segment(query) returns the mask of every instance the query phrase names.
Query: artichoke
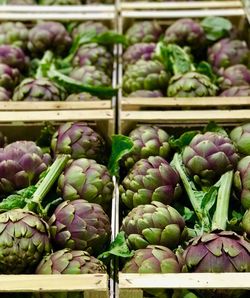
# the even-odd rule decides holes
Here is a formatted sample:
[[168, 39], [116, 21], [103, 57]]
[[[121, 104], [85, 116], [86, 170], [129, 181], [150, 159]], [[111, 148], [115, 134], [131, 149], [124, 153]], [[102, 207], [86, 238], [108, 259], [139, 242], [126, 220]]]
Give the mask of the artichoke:
[[2, 87], [0, 87], [0, 101], [7, 101], [11, 100], [11, 92]]
[[83, 92], [76, 94], [74, 93], [69, 95], [65, 100], [66, 101], [97, 101], [101, 99], [97, 97], [90, 94], [91, 93], [84, 92]]
[[61, 55], [65, 54], [71, 45], [72, 40], [69, 34], [61, 23], [57, 22], [43, 22], [45, 23], [40, 23], [36, 25], [30, 30], [29, 35], [28, 48], [33, 54], [38, 55], [42, 55], [46, 50], [50, 50], [56, 54]]
[[207, 132], [204, 134], [197, 134], [192, 140], [189, 145], [185, 147], [183, 152], [182, 157], [183, 162], [189, 173], [189, 174], [193, 176], [195, 181], [204, 185], [211, 185], [220, 178], [220, 176], [226, 172], [235, 168], [237, 164], [239, 158], [235, 148], [231, 140], [227, 137], [223, 135], [217, 133], [211, 132]]
[[110, 75], [112, 74], [113, 64], [113, 58], [112, 56], [107, 50], [104, 46], [99, 45], [95, 43], [89, 43], [91, 44], [86, 44], [80, 47], [76, 53], [73, 59], [73, 66], [77, 67], [78, 66], [87, 66], [91, 65], [96, 67], [96, 69], [101, 70], [106, 73]]
[[173, 249], [177, 247], [184, 235], [185, 229], [185, 222], [181, 215], [171, 206], [167, 206], [154, 200], [151, 204], [145, 205], [140, 205], [131, 210], [128, 215], [123, 219], [122, 224], [121, 230], [125, 232], [128, 244], [131, 249], [138, 249], [145, 248], [149, 245], [161, 245]]
[[50, 246], [48, 228], [47, 224], [33, 212], [21, 210], [22, 209], [14, 209], [1, 214], [0, 215], [0, 219], [1, 231], [0, 235], [1, 239], [0, 244], [0, 248], [1, 252], [0, 257], [0, 274], [8, 274], [33, 273], [37, 265], [45, 254], [50, 252]]
[[146, 248], [137, 250], [131, 260], [127, 261], [125, 265], [122, 270], [123, 273], [144, 273], [142, 274], [149, 273], [181, 273], [182, 263], [177, 257], [168, 247], [154, 245], [150, 245]]
[[77, 67], [72, 70], [69, 75], [72, 78], [76, 80], [81, 82], [83, 85], [100, 86], [107, 86], [105, 87], [111, 86], [112, 82], [108, 75], [103, 72], [104, 71], [99, 70], [94, 66], [90, 65], [92, 66], [87, 66]]
[[32, 79], [34, 78], [26, 78], [15, 88], [13, 96], [13, 100], [16, 101], [60, 101], [64, 99], [65, 98], [65, 94], [63, 90], [54, 83], [49, 80], [46, 78]]
[[123, 80], [123, 92], [126, 94], [139, 90], [165, 90], [167, 86], [170, 76], [170, 74], [165, 71], [164, 65], [157, 61], [150, 61], [138, 60], [134, 65], [129, 65], [124, 75]]
[[83, 199], [91, 203], [96, 203], [102, 206], [106, 211], [110, 206], [110, 202], [112, 198], [113, 186], [112, 178], [107, 169], [104, 165], [99, 164], [94, 160], [82, 158], [69, 162], [64, 171], [60, 176], [58, 180], [58, 186], [57, 190], [64, 200], [70, 200]]
[[129, 136], [133, 143], [133, 148], [130, 153], [124, 156], [124, 162], [125, 166], [129, 168], [133, 166], [137, 161], [143, 158], [147, 158], [150, 156], [159, 156], [165, 159], [169, 158], [170, 150], [170, 146], [168, 142], [170, 136], [163, 130], [156, 126], [152, 125], [141, 125], [130, 132]]
[[234, 181], [236, 188], [238, 188], [240, 194], [239, 194], [241, 201], [242, 206], [246, 209], [250, 209], [250, 188], [248, 179], [250, 179], [250, 156], [246, 156], [239, 161], [237, 166], [237, 170], [235, 173]]
[[85, 123], [83, 122], [77, 122], [73, 123], [69, 122], [61, 125], [52, 137], [51, 144], [52, 152], [56, 155], [61, 153], [70, 154], [73, 159], [86, 158], [100, 160], [103, 158], [104, 142], [103, 138], [96, 132]]
[[0, 24], [0, 44], [6, 44], [4, 45], [10, 44], [21, 48], [25, 50], [27, 45], [28, 37], [28, 30], [24, 24], [20, 22], [3, 22], [5, 23]]
[[246, 42], [245, 41], [237, 40], [231, 40], [227, 38], [226, 38], [217, 42], [212, 46], [208, 49], [208, 62], [212, 65], [214, 70], [218, 72], [220, 68], [226, 68], [233, 65], [240, 64], [248, 64], [249, 62], [249, 53], [250, 53]]
[[50, 229], [53, 243], [56, 248], [69, 248], [78, 250], [85, 250], [96, 255], [100, 254], [106, 247], [109, 244], [111, 232], [110, 220], [100, 205], [91, 203], [80, 199], [81, 200], [65, 201], [58, 205], [52, 216], [49, 220]]
[[177, 172], [170, 166], [168, 162], [161, 157], [157, 156], [150, 156], [149, 158], [140, 160], [136, 163], [122, 182], [120, 186], [120, 191], [121, 199], [125, 206], [130, 210], [139, 205], [145, 205], [151, 203], [151, 201], [159, 201], [166, 205], [171, 203], [180, 193], [179, 176]]
[[125, 35], [127, 39], [127, 40], [130, 45], [138, 43], [145, 43], [158, 42], [159, 38], [162, 33], [162, 29], [160, 25], [155, 21], [142, 21], [134, 23], [126, 32]]
[[81, 5], [81, 0], [40, 0], [39, 3], [39, 4], [44, 5], [49, 5], [47, 6], [52, 5]]
[[137, 43], [128, 47], [126, 51], [124, 52], [123, 57], [123, 64], [126, 66], [131, 64], [135, 64], [138, 60], [152, 60], [152, 57], [153, 59], [155, 53], [156, 45], [155, 43]]
[[5, 0], [6, 2], [6, 4], [11, 5], [33, 5], [37, 4], [36, 1], [37, 0]]
[[12, 91], [19, 82], [20, 80], [20, 73], [18, 69], [12, 68], [6, 64], [4, 64], [0, 63], [0, 86], [6, 88], [7, 90]]
[[35, 142], [29, 141], [18, 141], [11, 143], [5, 147], [0, 149], [0, 193], [10, 193], [18, 189], [24, 188], [38, 181], [39, 176], [42, 172], [46, 170], [51, 161], [51, 157], [48, 153], [43, 154], [42, 149], [35, 144]]
[[189, 73], [182, 74], [178, 74], [172, 77], [170, 81], [169, 80], [169, 85], [167, 91], [167, 95], [170, 97], [200, 97], [215, 96], [216, 94], [217, 88], [206, 75], [195, 72], [187, 72]]
[[246, 123], [246, 124], [236, 127], [231, 131], [230, 136], [231, 139], [234, 143], [237, 148], [237, 149], [240, 154], [249, 155], [250, 155], [250, 123]]
[[1, 148], [6, 146], [8, 142], [8, 140], [6, 136], [0, 131], [0, 146]]
[[176, 21], [170, 26], [166, 29], [163, 41], [168, 44], [177, 44], [181, 46], [189, 46], [192, 48], [196, 48], [200, 47], [205, 43], [206, 37], [205, 33], [201, 25], [197, 22], [191, 19], [187, 18], [183, 18]]
[[133, 92], [126, 96], [129, 97], [139, 97], [146, 98], [159, 97], [163, 97], [163, 95], [161, 91], [157, 90], [152, 90], [154, 91], [148, 90], [138, 90]]
[[79, 250], [72, 250], [67, 248], [55, 252], [51, 254], [44, 257], [36, 269], [36, 274], [81, 274], [102, 273], [106, 273], [106, 268], [104, 264], [99, 260], [89, 254], [88, 252]]
[[249, 238], [250, 240], [250, 209], [248, 209], [245, 213], [242, 219], [242, 223], [241, 225], [245, 234], [246, 234], [247, 238]]
[[10, 67], [20, 69], [18, 70], [23, 71], [27, 70], [28, 65], [29, 61], [28, 57], [26, 56], [25, 55], [21, 48], [16, 47], [9, 45], [0, 45], [0, 63], [9, 65]]
[[246, 66], [241, 64], [237, 64], [229, 67], [220, 71], [219, 72], [220, 78], [219, 76], [218, 83], [221, 90], [225, 90], [236, 86], [249, 86], [250, 84], [250, 71]]
[[72, 36], [74, 39], [78, 36], [76, 35], [82, 35], [87, 33], [91, 31], [98, 33], [96, 34], [101, 34], [106, 32], [109, 30], [107, 26], [100, 22], [88, 21], [86, 22], [81, 23], [74, 28], [72, 32]]
[[224, 97], [241, 97], [250, 96], [250, 86], [235, 86], [237, 87], [232, 87], [222, 92], [219, 96]]

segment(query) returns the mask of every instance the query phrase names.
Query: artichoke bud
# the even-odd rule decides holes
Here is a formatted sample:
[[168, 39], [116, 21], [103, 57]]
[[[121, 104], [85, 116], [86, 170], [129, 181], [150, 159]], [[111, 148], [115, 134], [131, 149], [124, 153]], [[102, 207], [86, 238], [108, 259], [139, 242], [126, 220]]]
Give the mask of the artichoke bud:
[[237, 170], [234, 174], [234, 185], [240, 192], [242, 189], [242, 183], [240, 175], [240, 172], [238, 171]]

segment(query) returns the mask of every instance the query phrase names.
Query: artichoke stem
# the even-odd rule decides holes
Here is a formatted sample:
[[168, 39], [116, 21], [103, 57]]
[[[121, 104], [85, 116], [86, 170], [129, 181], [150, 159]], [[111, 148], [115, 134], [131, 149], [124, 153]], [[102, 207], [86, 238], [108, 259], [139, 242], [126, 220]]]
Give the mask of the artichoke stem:
[[35, 76], [36, 79], [47, 77], [48, 77], [47, 74], [50, 68], [50, 66], [53, 60], [54, 56], [53, 52], [49, 50], [47, 50], [44, 55], [40, 62], [39, 63], [39, 67], [37, 69]]
[[213, 217], [212, 224], [212, 230], [220, 229], [221, 230], [226, 230], [226, 228], [228, 220], [228, 216], [229, 202], [230, 198], [233, 179], [233, 171], [229, 171], [227, 172], [221, 176], [220, 182], [220, 186], [218, 192], [216, 207], [216, 210]]

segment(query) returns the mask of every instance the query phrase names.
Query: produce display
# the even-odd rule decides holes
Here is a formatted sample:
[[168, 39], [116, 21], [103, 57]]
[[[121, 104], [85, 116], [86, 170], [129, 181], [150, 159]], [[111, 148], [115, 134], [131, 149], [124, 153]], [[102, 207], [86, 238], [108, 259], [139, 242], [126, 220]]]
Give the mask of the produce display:
[[149, 20], [137, 21], [127, 26], [125, 21], [124, 34], [127, 40], [127, 44], [124, 48], [123, 55], [123, 75], [122, 82], [123, 96], [128, 97], [176, 97], [245, 96], [249, 96], [250, 53], [250, 49], [246, 41], [248, 39], [243, 30], [236, 24], [232, 23], [229, 19], [221, 17], [207, 17], [203, 19], [196, 19], [184, 18], [172, 21], [172, 24], [167, 25], [162, 25], [159, 20]]
[[105, 99], [109, 99], [116, 94], [116, 90], [112, 88], [113, 56], [113, 47], [115, 43], [121, 41], [118, 34], [110, 30], [106, 25], [99, 22], [88, 21], [80, 23], [64, 23], [50, 21], [44, 22], [40, 22], [29, 24], [18, 22], [0, 22], [0, 100], [5, 101], [79, 101]]
[[[83, 122], [67, 122], [58, 126], [48, 123], [41, 130], [39, 137], [34, 141], [27, 141], [23, 139], [9, 143], [8, 138], [1, 133], [0, 164], [0, 187], [1, 191], [0, 214], [0, 223], [1, 227], [0, 238], [0, 274], [71, 274], [108, 273], [108, 263], [104, 264], [101, 259], [98, 259], [99, 255], [107, 249], [111, 238], [111, 202], [114, 188], [111, 175], [107, 166], [107, 159], [109, 155], [109, 149], [106, 142], [100, 134], [87, 123]], [[41, 297], [62, 297], [60, 293], [47, 294], [43, 293]], [[74, 297], [70, 294], [63, 293], [64, 297]], [[75, 293], [76, 297], [81, 297], [82, 293]], [[106, 152], [105, 157], [99, 154]], [[30, 297], [28, 293], [26, 297]]]
[[[126, 148], [120, 162], [119, 184], [120, 200], [120, 231], [109, 252], [120, 257], [120, 271], [124, 273], [165, 273], [194, 272], [198, 273], [207, 272], [213, 273], [232, 272], [250, 272], [250, 244], [249, 240], [250, 224], [250, 190], [248, 181], [250, 173], [249, 139], [248, 134], [250, 123], [243, 124], [236, 127], [221, 127], [212, 122], [205, 127], [198, 128], [177, 128], [147, 124], [137, 126], [128, 134]], [[145, 289], [145, 297], [198, 297], [202, 298], [211, 297], [249, 297], [249, 292], [241, 290], [199, 290], [193, 291], [183, 290]], [[114, 247], [120, 248], [117, 255]]]

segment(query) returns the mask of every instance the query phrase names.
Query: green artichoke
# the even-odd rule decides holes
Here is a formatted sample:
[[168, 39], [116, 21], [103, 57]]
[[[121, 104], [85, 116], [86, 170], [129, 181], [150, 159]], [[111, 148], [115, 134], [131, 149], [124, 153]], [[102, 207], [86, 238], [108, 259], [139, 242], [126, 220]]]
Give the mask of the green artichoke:
[[96, 69], [101, 70], [106, 73], [110, 75], [112, 74], [113, 64], [113, 58], [112, 56], [104, 46], [96, 44], [97, 43], [89, 43], [91, 44], [86, 44], [80, 47], [76, 53], [74, 57], [72, 62], [74, 67], [83, 66], [89, 66], [91, 65], [96, 67]]
[[182, 263], [177, 257], [168, 247], [154, 245], [150, 245], [146, 248], [137, 250], [131, 260], [127, 261], [125, 265], [122, 270], [123, 273], [144, 273], [142, 274], [149, 273], [181, 273]]
[[245, 155], [250, 155], [250, 123], [246, 123], [246, 124], [235, 127], [231, 132], [230, 135], [231, 140], [233, 141], [239, 153]]
[[24, 188], [38, 181], [39, 176], [42, 172], [46, 170], [51, 161], [51, 157], [48, 153], [43, 154], [42, 149], [35, 144], [37, 143], [30, 141], [18, 141], [9, 144], [5, 147], [0, 149], [0, 192], [3, 194], [10, 193], [16, 190]]
[[0, 246], [0, 274], [18, 274], [33, 273], [37, 265], [46, 253], [50, 253], [51, 249], [49, 239], [48, 227], [46, 223], [34, 213], [29, 211], [25, 211], [20, 209], [14, 209], [7, 212], [0, 214], [0, 222], [1, 228], [0, 239], [1, 237]]
[[110, 203], [112, 198], [113, 186], [112, 178], [107, 169], [104, 165], [99, 164], [94, 160], [82, 158], [69, 162], [63, 172], [60, 176], [58, 180], [58, 185], [57, 190], [64, 200], [70, 200], [83, 199], [91, 203], [96, 203], [102, 206], [106, 210], [110, 207]]
[[102, 71], [97, 69], [95, 66], [90, 65], [88, 66], [76, 67], [70, 72], [69, 76], [74, 79], [81, 82], [84, 85], [98, 86], [102, 86], [106, 87], [111, 86], [112, 83], [110, 77]]
[[39, 3], [39, 4], [44, 5], [81, 5], [81, 0], [40, 0]]
[[129, 65], [123, 76], [123, 92], [126, 94], [139, 90], [165, 90], [168, 84], [169, 79], [171, 75], [165, 71], [164, 65], [157, 61], [150, 61], [138, 60], [134, 65]]
[[13, 96], [13, 100], [16, 101], [60, 101], [65, 99], [65, 92], [61, 88], [51, 81], [46, 78], [32, 79], [34, 78], [26, 78], [15, 88]]
[[29, 58], [26, 56], [25, 55], [21, 48], [16, 47], [11, 45], [0, 45], [0, 63], [5, 64], [13, 68], [17, 68], [18, 69], [22, 72], [22, 71], [26, 71], [29, 63]]
[[235, 168], [237, 164], [239, 158], [235, 148], [231, 140], [227, 137], [218, 133], [211, 132], [207, 132], [204, 134], [197, 134], [192, 140], [189, 145], [185, 147], [183, 152], [182, 157], [183, 162], [189, 173], [193, 176], [195, 181], [200, 184], [206, 185], [210, 185], [220, 178], [220, 176], [226, 172]]
[[66, 101], [97, 101], [101, 99], [97, 97], [90, 94], [91, 93], [84, 92], [83, 92], [76, 94], [74, 93], [69, 95], [65, 100]]
[[178, 74], [174, 76], [170, 79], [169, 84], [167, 91], [167, 95], [170, 97], [200, 97], [215, 96], [216, 94], [217, 88], [206, 75], [195, 72], [187, 72], [189, 73], [182, 74]]
[[183, 240], [186, 229], [185, 228], [185, 222], [181, 215], [172, 207], [168, 205], [168, 206], [154, 200], [151, 204], [145, 205], [140, 205], [131, 210], [128, 215], [123, 219], [122, 224], [121, 230], [125, 232], [128, 244], [131, 249], [138, 249], [145, 248], [149, 245], [161, 245], [173, 249], [177, 247], [181, 240]]
[[11, 92], [2, 87], [0, 87], [0, 101], [7, 101], [11, 100]]
[[135, 91], [127, 95], [127, 97], [139, 97], [146, 98], [159, 97], [163, 97], [163, 95], [161, 91], [157, 90], [152, 90], [154, 91], [148, 90], [139, 90]]
[[234, 86], [236, 87], [232, 87], [222, 92], [219, 96], [224, 97], [241, 97], [250, 96], [250, 86]]
[[241, 227], [242, 225], [243, 230], [246, 235], [247, 238], [250, 239], [250, 209], [248, 209], [245, 213], [243, 217]]
[[66, 53], [71, 45], [72, 40], [69, 34], [65, 28], [61, 23], [57, 22], [45, 22], [43, 23], [39, 23], [32, 28], [29, 32], [28, 48], [33, 54], [38, 55], [43, 55], [46, 50], [50, 50], [54, 53], [58, 55], [62, 55]]
[[98, 256], [106, 248], [110, 241], [111, 229], [109, 217], [105, 213], [100, 205], [86, 202], [88, 201], [80, 199], [81, 200], [66, 201], [59, 204], [48, 222], [50, 226], [52, 241], [56, 248], [69, 248], [79, 250], [85, 250]]
[[133, 148], [130, 153], [124, 156], [124, 163], [127, 168], [132, 167], [137, 161], [143, 158], [147, 158], [150, 156], [159, 156], [165, 159], [169, 158], [170, 152], [170, 146], [168, 142], [170, 136], [164, 130], [154, 125], [141, 125], [130, 132], [129, 136], [133, 142]]
[[242, 206], [246, 209], [250, 209], [250, 188], [248, 179], [250, 179], [250, 156], [246, 156], [239, 161], [237, 167], [237, 171], [235, 172], [234, 183], [239, 192], [239, 194], [241, 201]]
[[125, 35], [127, 39], [127, 40], [130, 45], [138, 43], [143, 43], [158, 42], [159, 39], [162, 33], [162, 29], [160, 25], [155, 21], [142, 21], [134, 23], [126, 32]]
[[12, 91], [19, 82], [20, 80], [20, 73], [18, 69], [12, 68], [9, 66], [5, 64], [0, 63], [0, 86], [5, 88], [10, 91]]
[[10, 44], [21, 48], [25, 50], [27, 46], [28, 38], [28, 32], [29, 32], [27, 28], [23, 23], [19, 22], [3, 22], [0, 26], [0, 44]]
[[136, 162], [122, 182], [120, 186], [120, 193], [121, 199], [125, 206], [130, 210], [139, 205], [145, 205], [151, 203], [151, 201], [159, 201], [164, 204], [170, 204], [180, 193], [179, 176], [177, 172], [170, 166], [168, 162], [161, 157], [157, 156], [151, 156], [146, 159], [142, 159]]
[[110, 29], [102, 23], [100, 22], [88, 21], [79, 24], [73, 29], [72, 33], [72, 37], [75, 39], [78, 35], [82, 35], [87, 33], [91, 31], [98, 33], [96, 34], [101, 34], [106, 32]]
[[217, 42], [208, 49], [208, 62], [212, 65], [214, 70], [218, 72], [220, 68], [226, 68], [233, 65], [240, 64], [246, 64], [246, 66], [249, 62], [249, 56], [250, 52], [247, 45], [248, 44], [244, 41], [238, 40], [231, 40], [227, 38], [226, 38]]
[[51, 144], [52, 152], [56, 155], [61, 153], [70, 154], [73, 159], [86, 158], [98, 160], [102, 160], [103, 156], [105, 143], [102, 137], [84, 122], [77, 122], [73, 123], [69, 122], [61, 125], [52, 137]]
[[127, 48], [123, 55], [123, 63], [126, 67], [127, 66], [131, 64], [135, 64], [138, 60], [152, 60], [155, 54], [156, 44], [154, 43], [137, 43], [132, 45]]
[[183, 18], [176, 21], [166, 29], [165, 34], [163, 41], [167, 44], [177, 44], [181, 46], [189, 46], [192, 48], [198, 48], [205, 44], [206, 38], [206, 36], [202, 26], [197, 22], [191, 19], [187, 18]]
[[245, 65], [241, 64], [237, 64], [221, 70], [219, 72], [220, 77], [219, 77], [217, 82], [221, 90], [226, 90], [232, 87], [239, 86], [249, 86], [250, 84], [250, 71]]

